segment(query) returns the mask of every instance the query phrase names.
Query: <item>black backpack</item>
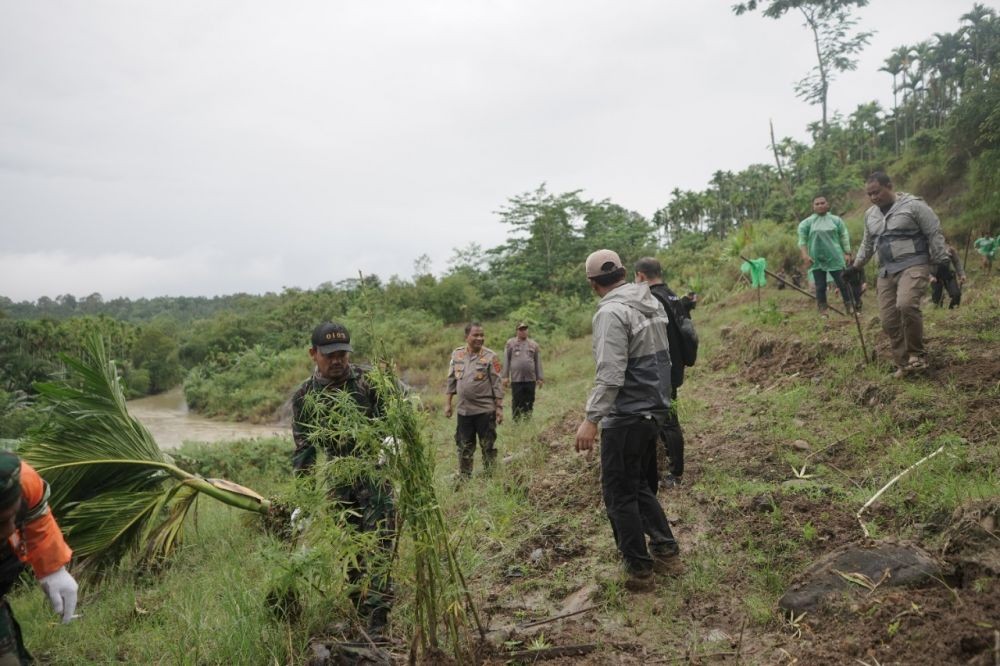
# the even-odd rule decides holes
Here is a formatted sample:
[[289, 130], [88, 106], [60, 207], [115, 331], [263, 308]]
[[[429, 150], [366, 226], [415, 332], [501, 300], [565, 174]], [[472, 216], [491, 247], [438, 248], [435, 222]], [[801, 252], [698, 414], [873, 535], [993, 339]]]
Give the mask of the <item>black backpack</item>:
[[699, 343], [697, 334], [692, 320], [688, 315], [687, 311], [679, 299], [675, 298], [671, 300], [671, 323], [679, 329], [679, 336], [683, 361], [685, 366], [690, 367], [696, 363]]
[[698, 348], [698, 337], [692, 320], [689, 315], [688, 311], [681, 300], [669, 288], [665, 288], [666, 294], [666, 299], [659, 298], [660, 294], [654, 294], [666, 307], [669, 320], [668, 328], [674, 333], [670, 337], [677, 343], [680, 358], [686, 367], [691, 367], [696, 363]]

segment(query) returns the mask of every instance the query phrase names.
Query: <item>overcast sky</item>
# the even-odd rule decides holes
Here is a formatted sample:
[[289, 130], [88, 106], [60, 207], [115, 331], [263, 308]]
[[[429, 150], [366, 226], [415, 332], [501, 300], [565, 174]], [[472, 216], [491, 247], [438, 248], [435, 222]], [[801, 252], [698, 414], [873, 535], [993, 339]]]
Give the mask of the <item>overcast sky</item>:
[[[18, 300], [63, 294], [141, 297], [278, 291], [373, 273], [410, 278], [415, 258], [426, 253], [439, 273], [456, 247], [500, 245], [507, 231], [495, 213], [510, 197], [546, 183], [551, 193], [583, 188], [586, 197], [608, 199], [648, 216], [667, 203], [672, 188], [704, 189], [713, 171], [769, 161], [768, 118], [780, 134], [802, 139], [820, 111], [795, 98], [792, 85], [813, 66], [810, 36], [792, 14], [777, 21], [754, 14], [735, 17], [729, 0], [398, 0], [269, 2], [244, 0], [0, 1], [0, 294]], [[891, 78], [877, 69], [892, 48], [956, 30], [972, 0], [874, 0], [858, 13], [866, 27], [879, 30], [855, 71], [832, 84], [831, 105], [845, 113], [874, 98], [891, 107]]]

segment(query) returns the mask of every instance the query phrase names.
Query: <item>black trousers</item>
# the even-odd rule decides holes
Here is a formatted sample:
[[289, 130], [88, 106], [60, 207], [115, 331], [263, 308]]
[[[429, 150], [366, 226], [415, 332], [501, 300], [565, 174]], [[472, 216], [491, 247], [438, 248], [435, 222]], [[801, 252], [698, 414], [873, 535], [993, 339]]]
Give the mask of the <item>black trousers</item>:
[[943, 306], [943, 290], [947, 290], [949, 297], [949, 309], [952, 309], [960, 305], [961, 297], [961, 288], [957, 280], [956, 274], [948, 267], [942, 265], [938, 268], [935, 282], [931, 284], [932, 290], [932, 302], [939, 307]]
[[616, 428], [604, 428], [601, 433], [601, 477], [604, 502], [617, 546], [627, 569], [634, 572], [652, 569], [652, 563], [645, 537], [649, 536], [650, 545], [655, 548], [666, 546], [675, 542], [664, 512], [655, 495], [648, 486], [647, 471], [651, 462], [655, 464], [658, 425], [653, 419], [644, 419], [632, 425]]
[[[668, 420], [659, 429], [659, 439], [663, 442], [669, 464], [669, 474], [676, 477], [682, 477], [684, 470], [684, 435], [677, 416], [676, 403], [672, 401]], [[647, 479], [650, 489], [655, 495], [658, 491], [660, 476], [657, 461], [658, 456], [654, 455], [647, 472]]]
[[515, 420], [532, 414], [536, 391], [536, 382], [532, 381], [528, 382], [511, 382], [512, 400], [512, 415]]
[[[397, 525], [394, 493], [392, 485], [387, 482], [379, 483], [363, 478], [356, 480], [353, 484], [334, 487], [329, 494], [342, 507], [349, 510], [344, 515], [346, 523], [359, 533], [374, 532], [378, 534], [378, 553], [359, 554], [358, 561], [347, 569], [347, 577], [349, 582], [360, 587], [350, 593], [350, 598], [359, 612], [366, 617], [381, 613], [383, 622], [390, 610], [394, 599], [394, 593], [390, 572], [392, 555], [397, 534]], [[363, 594], [362, 585], [366, 583], [365, 589]]]
[[[826, 310], [827, 306], [827, 271], [814, 270], [813, 274], [816, 290], [816, 297], [817, 305], [819, 310]], [[845, 306], [850, 307], [852, 295], [848, 290], [849, 288], [842, 276], [842, 271], [830, 271], [830, 273], [843, 299]]]
[[477, 438], [481, 449], [484, 465], [487, 469], [493, 466], [496, 456], [495, 442], [497, 437], [496, 428], [496, 412], [487, 412], [473, 415], [457, 415], [457, 425], [455, 439], [458, 450], [460, 462], [460, 468], [463, 474], [471, 474]]

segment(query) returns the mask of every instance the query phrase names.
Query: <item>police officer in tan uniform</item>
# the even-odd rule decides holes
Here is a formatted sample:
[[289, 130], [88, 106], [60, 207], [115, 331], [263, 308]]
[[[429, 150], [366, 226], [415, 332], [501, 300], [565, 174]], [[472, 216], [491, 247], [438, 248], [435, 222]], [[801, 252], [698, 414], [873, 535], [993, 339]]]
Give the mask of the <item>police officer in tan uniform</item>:
[[453, 350], [450, 360], [447, 381], [445, 416], [450, 418], [453, 411], [453, 396], [458, 395], [457, 410], [456, 444], [458, 448], [461, 478], [471, 477], [477, 437], [481, 448], [485, 471], [491, 470], [496, 457], [495, 443], [496, 437], [496, 426], [503, 421], [503, 389], [501, 381], [501, 363], [499, 357], [491, 350], [484, 346], [484, 334], [482, 326], [477, 322], [471, 322], [465, 326], [466, 345]]
[[504, 376], [504, 386], [510, 386], [512, 393], [512, 414], [515, 421], [531, 415], [536, 393], [536, 386], [540, 387], [544, 384], [539, 344], [528, 337], [528, 323], [522, 322], [517, 325], [516, 336], [508, 339], [505, 345]]

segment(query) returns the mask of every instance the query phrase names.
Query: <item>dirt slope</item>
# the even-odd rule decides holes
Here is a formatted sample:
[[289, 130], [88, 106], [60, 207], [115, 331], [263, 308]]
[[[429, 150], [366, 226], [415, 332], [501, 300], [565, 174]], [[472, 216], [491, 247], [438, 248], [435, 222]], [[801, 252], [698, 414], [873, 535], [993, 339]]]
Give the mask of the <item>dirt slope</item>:
[[[746, 663], [997, 664], [1000, 629], [998, 444], [997, 408], [1000, 403], [1000, 322], [996, 281], [972, 286], [959, 313], [927, 312], [927, 332], [931, 369], [927, 376], [898, 381], [886, 374], [887, 366], [862, 364], [853, 319], [819, 320], [799, 295], [770, 292], [785, 320], [780, 325], [762, 325], [745, 297], [697, 313], [705, 352], [680, 393], [687, 446], [685, 486], [659, 494], [681, 544], [686, 570], [678, 577], [659, 577], [653, 594], [633, 594], [622, 591], [610, 530], [601, 504], [598, 461], [567, 454], [580, 413], [575, 409], [538, 437], [546, 463], [524, 482], [531, 517], [495, 579], [482, 581], [496, 664], [509, 660], [502, 652], [540, 649], [515, 661], [552, 656], [555, 647], [582, 646], [579, 654], [553, 659], [562, 664]], [[887, 480], [943, 441], [946, 453], [900, 481], [864, 516], [877, 540], [917, 544], [935, 556], [943, 575], [914, 588], [854, 585], [819, 611], [792, 618], [778, 610], [777, 599], [813, 560], [843, 544], [868, 543], [854, 514]], [[887, 344], [871, 312], [862, 321], [870, 350], [883, 360], [888, 354]]]

